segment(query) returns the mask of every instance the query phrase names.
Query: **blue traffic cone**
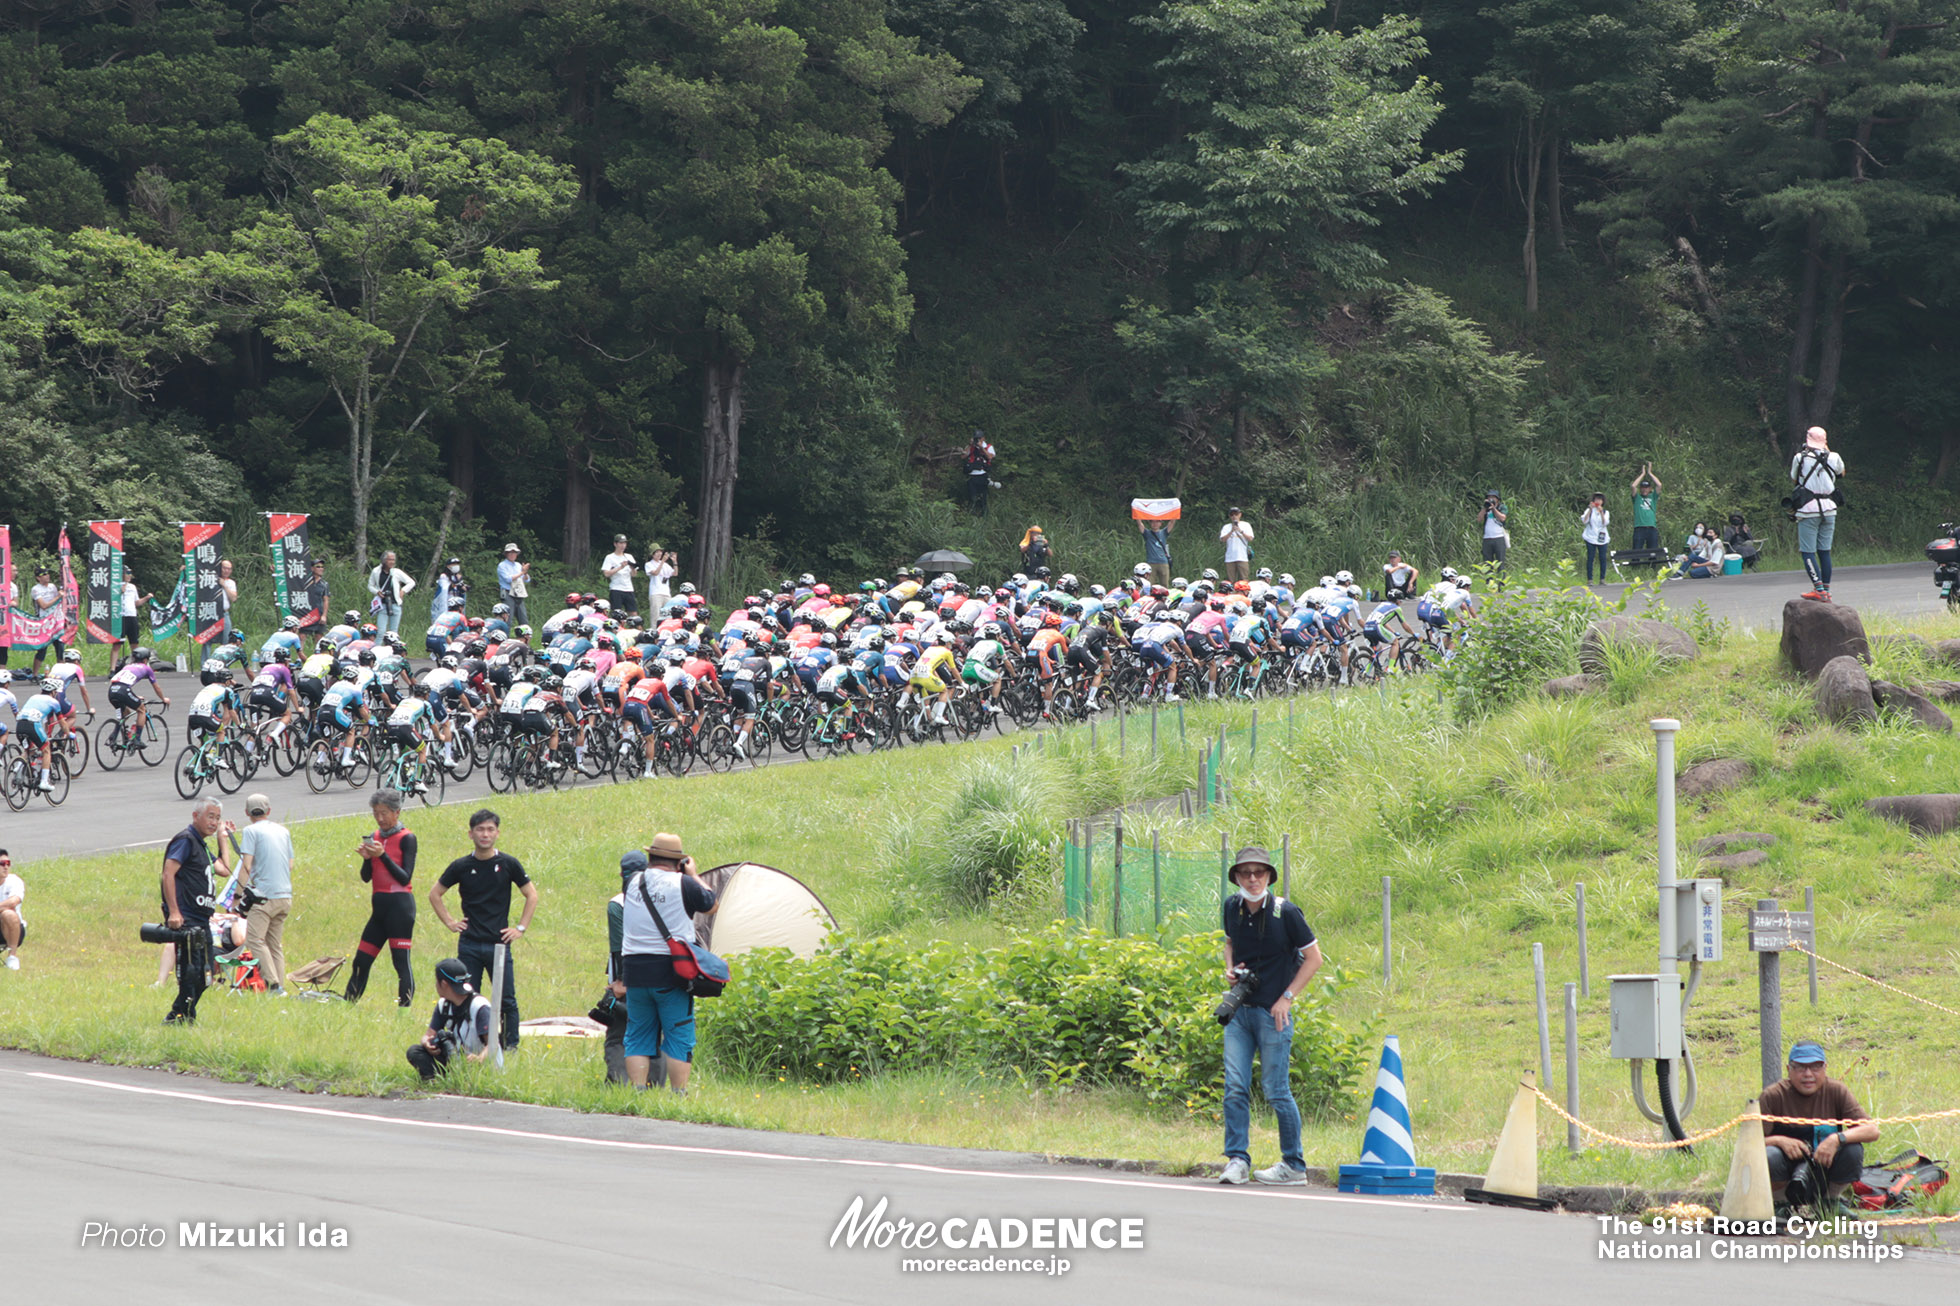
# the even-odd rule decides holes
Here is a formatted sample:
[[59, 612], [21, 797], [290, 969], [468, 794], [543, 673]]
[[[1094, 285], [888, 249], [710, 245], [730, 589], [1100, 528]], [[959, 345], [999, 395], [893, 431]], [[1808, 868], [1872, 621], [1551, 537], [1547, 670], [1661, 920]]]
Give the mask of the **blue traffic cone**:
[[1413, 1137], [1398, 1037], [1391, 1035], [1385, 1040], [1359, 1164], [1339, 1166], [1338, 1189], [1345, 1192], [1400, 1195], [1434, 1195], [1435, 1169], [1415, 1165]]

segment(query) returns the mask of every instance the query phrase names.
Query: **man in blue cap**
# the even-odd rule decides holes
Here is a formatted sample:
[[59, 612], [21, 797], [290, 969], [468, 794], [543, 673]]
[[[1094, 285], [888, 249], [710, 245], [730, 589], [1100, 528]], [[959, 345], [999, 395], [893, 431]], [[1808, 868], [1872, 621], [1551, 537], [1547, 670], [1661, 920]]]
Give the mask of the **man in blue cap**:
[[1877, 1140], [1879, 1131], [1844, 1083], [1827, 1077], [1825, 1051], [1819, 1042], [1807, 1039], [1796, 1042], [1790, 1050], [1786, 1077], [1764, 1089], [1759, 1099], [1762, 1115], [1793, 1118], [1813, 1123], [1764, 1122], [1768, 1165], [1775, 1201], [1793, 1206], [1822, 1202], [1826, 1208], [1834, 1207], [1844, 1188], [1860, 1176], [1865, 1162], [1863, 1144]]

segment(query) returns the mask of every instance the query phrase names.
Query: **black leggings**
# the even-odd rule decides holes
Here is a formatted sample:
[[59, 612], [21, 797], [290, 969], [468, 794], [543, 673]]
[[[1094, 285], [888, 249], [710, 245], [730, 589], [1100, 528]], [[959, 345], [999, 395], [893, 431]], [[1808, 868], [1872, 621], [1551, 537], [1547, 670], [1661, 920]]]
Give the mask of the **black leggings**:
[[169, 1013], [170, 1017], [195, 1022], [197, 1013], [196, 1008], [209, 983], [210, 961], [210, 933], [208, 921], [186, 918], [187, 942], [177, 945], [175, 963], [178, 991], [176, 999]]
[[398, 1003], [407, 1007], [413, 1000], [415, 988], [410, 955], [416, 911], [412, 894], [406, 893], [373, 894], [370, 919], [363, 931], [353, 962], [352, 972], [344, 995], [348, 1001], [357, 1001], [363, 995], [373, 961], [383, 946], [389, 948], [398, 978]]

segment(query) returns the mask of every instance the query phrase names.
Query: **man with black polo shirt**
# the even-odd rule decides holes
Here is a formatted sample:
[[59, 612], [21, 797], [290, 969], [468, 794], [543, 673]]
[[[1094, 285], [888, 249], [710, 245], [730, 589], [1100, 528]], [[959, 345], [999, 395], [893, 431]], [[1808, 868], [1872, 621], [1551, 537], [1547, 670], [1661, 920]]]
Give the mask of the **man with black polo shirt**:
[[[520, 1015], [514, 986], [514, 945], [526, 932], [538, 901], [538, 892], [519, 860], [496, 848], [500, 832], [500, 819], [494, 811], [482, 808], [469, 818], [473, 852], [450, 863], [429, 893], [430, 904], [445, 926], [460, 936], [457, 956], [470, 970], [471, 983], [482, 992], [485, 974], [493, 972], [495, 947], [500, 942], [513, 949], [506, 959], [501, 999], [502, 1045], [508, 1050], [517, 1046]], [[521, 918], [514, 927], [509, 924], [511, 888], [516, 885], [525, 899]], [[459, 918], [449, 916], [443, 900], [446, 889], [457, 886], [463, 915]]]
[[[1305, 1182], [1300, 1113], [1290, 1091], [1291, 1017], [1293, 1001], [1319, 970], [1323, 959], [1314, 935], [1298, 906], [1268, 892], [1275, 874], [1268, 851], [1257, 846], [1241, 848], [1228, 876], [1239, 890], [1223, 907], [1227, 984], [1237, 984], [1243, 966], [1257, 976], [1257, 985], [1224, 1028], [1224, 1106], [1226, 1163], [1220, 1182], [1301, 1185]], [[1255, 1050], [1261, 1063], [1261, 1089], [1277, 1115], [1282, 1160], [1270, 1168], [1251, 1173], [1249, 1151], [1250, 1087]]]
[[[194, 1024], [197, 1004], [208, 983], [210, 967], [210, 924], [215, 898], [215, 885], [211, 872], [214, 861], [204, 841], [221, 832], [229, 836], [234, 828], [222, 818], [222, 804], [208, 797], [194, 804], [189, 826], [174, 837], [167, 848], [161, 873], [161, 905], [167, 927], [188, 932], [185, 944], [176, 949], [177, 996], [164, 1024]], [[230, 868], [222, 839], [215, 863], [224, 878], [229, 878]]]

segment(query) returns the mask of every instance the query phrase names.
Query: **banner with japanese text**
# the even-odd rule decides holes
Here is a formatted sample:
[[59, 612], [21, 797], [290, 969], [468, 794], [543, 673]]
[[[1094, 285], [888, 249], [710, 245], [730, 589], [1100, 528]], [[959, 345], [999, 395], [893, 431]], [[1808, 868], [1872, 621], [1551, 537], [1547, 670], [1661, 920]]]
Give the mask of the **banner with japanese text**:
[[184, 546], [191, 570], [191, 584], [189, 590], [189, 634], [194, 643], [207, 644], [225, 631], [225, 597], [219, 579], [219, 562], [222, 555], [225, 524], [221, 523], [184, 523], [182, 527]]
[[88, 521], [87, 595], [82, 626], [86, 642], [98, 644], [118, 642], [122, 636], [122, 599], [125, 565], [123, 521]]
[[319, 623], [323, 614], [314, 609], [308, 598], [311, 563], [308, 514], [268, 513], [270, 543], [276, 614], [281, 623], [289, 616], [297, 618], [303, 628]]
[[179, 634], [187, 617], [189, 584], [193, 569], [193, 553], [187, 550], [183, 553], [179, 574], [168, 601], [161, 606], [152, 601], [149, 605], [149, 620], [152, 640], [159, 645]]
[[6, 618], [11, 646], [25, 650], [43, 649], [60, 638], [66, 618], [59, 603], [48, 609], [45, 616], [39, 615], [39, 604], [33, 599], [31, 588], [23, 591], [16, 588], [14, 577], [15, 572], [10, 527], [0, 528], [0, 580], [4, 581], [7, 596], [12, 600], [7, 606]]

